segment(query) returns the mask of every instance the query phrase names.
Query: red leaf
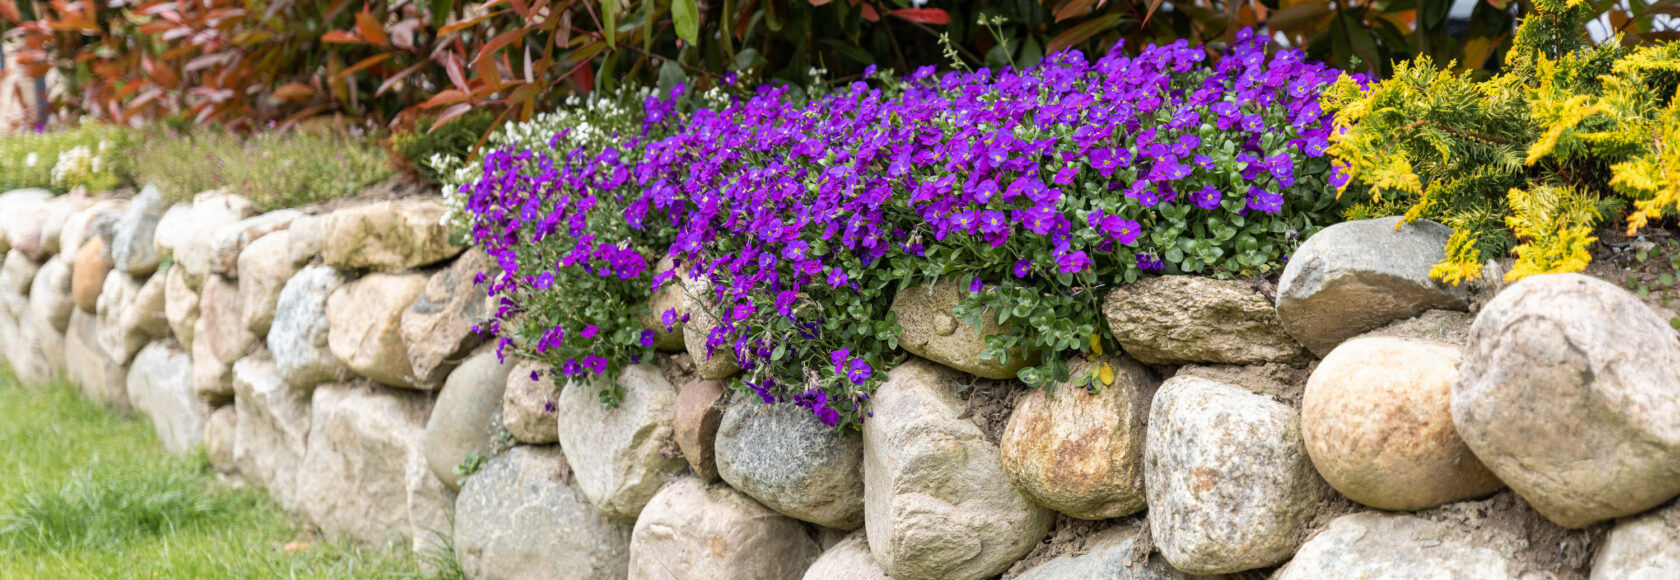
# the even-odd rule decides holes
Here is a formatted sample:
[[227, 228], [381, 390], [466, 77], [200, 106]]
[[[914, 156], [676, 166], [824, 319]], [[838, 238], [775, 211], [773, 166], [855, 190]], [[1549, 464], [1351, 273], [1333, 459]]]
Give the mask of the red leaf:
[[395, 53], [382, 53], [362, 60], [338, 73], [339, 78], [343, 78], [376, 65], [383, 61], [392, 57]]
[[441, 106], [465, 102], [469, 100], [468, 96], [465, 92], [454, 89], [447, 89], [436, 94], [426, 101], [416, 106], [416, 108], [423, 109], [435, 108]]
[[517, 28], [503, 33], [493, 38], [482, 47], [469, 65], [475, 65], [486, 57], [491, 55], [502, 48], [513, 42], [522, 38], [525, 32], [525, 28]]
[[471, 111], [473, 107], [470, 103], [461, 103], [453, 106], [446, 110], [436, 118], [433, 124], [434, 129], [445, 124], [449, 121], [466, 113]]
[[364, 5], [364, 10], [356, 14], [357, 29], [368, 42], [380, 46], [386, 46], [390, 43], [388, 36], [375, 16]]
[[861, 15], [864, 20], [871, 22], [878, 22], [881, 17], [873, 5], [869, 4], [864, 4], [861, 11]]
[[592, 66], [586, 61], [576, 66], [570, 76], [571, 80], [581, 93], [586, 94], [590, 93], [593, 89], [595, 76]]
[[315, 91], [307, 85], [297, 82], [292, 82], [275, 89], [271, 94], [272, 97], [284, 101], [305, 99], [313, 95]]
[[942, 9], [897, 9], [888, 13], [894, 16], [912, 22], [934, 25], [944, 25], [949, 24], [950, 20], [949, 14]]
[[335, 43], [360, 44], [365, 42], [362, 38], [349, 31], [334, 30], [324, 34], [321, 39], [323, 43]]

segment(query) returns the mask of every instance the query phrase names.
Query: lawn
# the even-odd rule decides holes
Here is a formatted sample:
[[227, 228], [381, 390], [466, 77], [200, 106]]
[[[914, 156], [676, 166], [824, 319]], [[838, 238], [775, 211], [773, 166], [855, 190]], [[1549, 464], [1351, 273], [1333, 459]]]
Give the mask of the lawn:
[[149, 424], [139, 417], [117, 415], [81, 398], [71, 386], [60, 383], [37, 389], [22, 388], [9, 370], [0, 369], [0, 579], [33, 578], [425, 578], [419, 559], [317, 538], [259, 491], [235, 491], [220, 484], [201, 453], [188, 457], [170, 456], [159, 447]]

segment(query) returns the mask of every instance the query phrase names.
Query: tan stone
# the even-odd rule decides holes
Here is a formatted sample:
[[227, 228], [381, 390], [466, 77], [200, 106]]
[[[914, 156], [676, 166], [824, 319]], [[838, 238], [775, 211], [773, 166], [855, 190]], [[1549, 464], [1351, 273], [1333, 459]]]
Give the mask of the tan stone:
[[706, 482], [717, 481], [719, 475], [715, 459], [715, 440], [724, 409], [725, 390], [722, 382], [713, 380], [697, 379], [687, 383], [680, 388], [676, 406], [674, 425], [676, 442], [697, 477]]
[[414, 374], [419, 382], [436, 385], [472, 349], [481, 342], [481, 336], [472, 329], [488, 316], [487, 297], [482, 286], [474, 285], [477, 274], [491, 269], [494, 263], [482, 249], [475, 249], [464, 254], [449, 266], [432, 275], [427, 281], [424, 290], [401, 315], [401, 333]]
[[683, 326], [685, 347], [695, 362], [697, 370], [702, 378], [713, 379], [724, 379], [741, 370], [731, 342], [712, 348], [707, 347], [708, 338], [720, 322], [713, 311], [718, 307], [712, 303], [716, 298], [712, 296], [710, 282], [703, 278], [694, 278], [684, 281], [685, 292], [683, 310], [690, 318]]
[[98, 297], [102, 290], [106, 276], [112, 265], [103, 255], [103, 241], [96, 237], [82, 244], [72, 268], [72, 298], [77, 307], [84, 312], [91, 314], [96, 311]]
[[[1071, 383], [1059, 383], [1048, 389], [1034, 389], [1018, 402], [1001, 439], [1003, 465], [1012, 482], [1038, 504], [1081, 519], [1109, 519], [1133, 514], [1145, 508], [1143, 450], [1150, 402], [1159, 383], [1152, 373], [1130, 359], [1111, 356], [1093, 360], [1073, 360], [1069, 364]], [[1102, 384], [1100, 367], [1107, 364], [1113, 373], [1113, 384]], [[1094, 378], [1099, 390], [1093, 392], [1084, 385]]]
[[133, 409], [127, 394], [127, 368], [105, 353], [98, 340], [98, 322], [94, 315], [78, 310], [72, 312], [65, 340], [66, 374], [71, 383], [76, 385], [84, 396], [111, 409], [124, 412]]
[[1011, 324], [998, 325], [994, 317], [985, 321], [983, 328], [979, 330], [953, 315], [952, 308], [969, 296], [968, 287], [955, 279], [944, 279], [932, 285], [917, 284], [898, 292], [890, 309], [903, 329], [898, 342], [906, 351], [934, 362], [980, 377], [999, 379], [1015, 378], [1017, 371], [1036, 363], [1036, 353], [1023, 357], [1020, 352], [1013, 353], [1005, 363], [980, 358], [986, 346], [984, 336], [1005, 332]]
[[502, 426], [516, 439], [524, 443], [537, 444], [553, 443], [558, 441], [558, 428], [555, 416], [560, 390], [554, 383], [550, 365], [530, 360], [520, 359], [509, 374], [503, 397]]
[[1411, 511], [1493, 493], [1504, 486], [1470, 451], [1454, 429], [1449, 403], [1462, 349], [1445, 343], [1394, 338], [1357, 338], [1338, 345], [1311, 374], [1303, 399], [1302, 434], [1315, 467], [1330, 485], [1354, 501], [1379, 509]]
[[245, 356], [256, 342], [256, 336], [243, 326], [240, 311], [240, 302], [235, 284], [219, 276], [212, 275], [206, 278], [200, 300], [200, 316], [194, 328], [193, 357], [193, 378], [194, 390], [202, 399], [214, 403], [230, 401], [234, 395], [231, 368], [234, 362]]
[[1223, 364], [1304, 363], [1308, 354], [1283, 328], [1271, 303], [1245, 280], [1220, 280], [1194, 275], [1179, 275], [1146, 278], [1111, 290], [1103, 303], [1103, 312], [1110, 329], [1127, 355], [1146, 364], [1216, 363]]
[[[649, 297], [647, 313], [639, 315], [638, 320], [643, 327], [655, 331], [655, 347], [661, 351], [676, 352], [686, 352], [685, 337], [680, 320], [685, 311], [685, 302], [683, 285], [680, 276], [673, 276]], [[657, 262], [655, 268], [656, 274], [675, 269], [673, 258], [666, 256]], [[663, 314], [668, 310], [674, 311], [678, 323], [668, 329], [663, 321]]]
[[171, 268], [164, 274], [165, 280], [165, 315], [172, 332], [179, 342], [184, 345], [193, 345], [194, 334], [193, 330], [200, 316], [199, 306], [200, 294], [188, 286], [183, 271], [175, 268]]
[[168, 336], [169, 330], [165, 310], [165, 282], [163, 277], [155, 276], [142, 280], [124, 272], [112, 272], [107, 276], [105, 286], [97, 302], [96, 312], [100, 322], [102, 344], [105, 351], [125, 365], [151, 340]]
[[447, 210], [440, 200], [425, 198], [412, 198], [402, 200], [378, 202], [339, 209], [327, 215], [321, 246], [325, 263], [339, 269], [370, 269], [389, 272], [415, 268], [445, 260], [461, 252], [465, 248], [451, 243], [452, 227], [440, 222]]
[[232, 474], [237, 472], [237, 466], [234, 461], [235, 440], [237, 436], [237, 414], [234, 405], [224, 405], [211, 412], [208, 421], [204, 424], [203, 444], [207, 458], [211, 466], [221, 474]]
[[629, 579], [634, 580], [703, 580], [732, 578], [795, 579], [820, 555], [820, 548], [807, 534], [798, 521], [778, 515], [749, 498], [723, 485], [707, 485], [693, 478], [682, 478], [662, 489], [636, 524], [631, 536]]
[[396, 387], [429, 390], [440, 386], [437, 382], [422, 382], [413, 370], [400, 330], [402, 313], [424, 289], [428, 277], [418, 273], [396, 274], [375, 273], [343, 285], [330, 295], [327, 302], [328, 346], [332, 353], [353, 371], [383, 384]]
[[261, 237], [247, 245], [239, 257], [237, 270], [240, 274], [238, 283], [241, 302], [242, 323], [250, 331], [259, 336], [267, 335], [273, 322], [280, 293], [286, 283], [298, 269], [287, 257], [288, 232], [282, 230]]

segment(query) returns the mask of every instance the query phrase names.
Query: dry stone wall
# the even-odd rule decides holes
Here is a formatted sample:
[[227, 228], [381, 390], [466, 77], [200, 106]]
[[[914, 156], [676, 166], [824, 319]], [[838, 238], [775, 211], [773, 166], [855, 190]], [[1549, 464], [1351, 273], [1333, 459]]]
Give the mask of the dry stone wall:
[[[696, 304], [687, 331], [659, 334], [660, 356], [623, 374], [621, 405], [604, 409], [594, 384], [558, 384], [540, 362], [501, 359], [471, 330], [491, 305], [471, 280], [495, 261], [453, 242], [439, 202], [422, 196], [258, 214], [249, 201], [221, 191], [168, 207], [149, 189], [128, 200], [9, 191], [0, 200], [0, 218], [0, 354], [29, 386], [60, 376], [114, 410], [143, 414], [172, 452], [204, 448], [217, 471], [268, 491], [282, 505], [328, 533], [429, 552], [449, 540], [471, 578], [797, 579], [1188, 578], [1196, 575], [1289, 578], [1678, 578], [1680, 564], [1680, 340], [1660, 317], [1617, 286], [1573, 273], [1536, 276], [1512, 285], [1441, 286], [1426, 275], [1451, 231], [1436, 224], [1376, 220], [1331, 226], [1302, 246], [1278, 280], [1163, 277], [1112, 290], [1103, 310], [1124, 351], [1069, 363], [1076, 373], [1106, 366], [1114, 377], [1100, 388], [1025, 389], [977, 354], [984, 341], [949, 313], [961, 290], [941, 283], [900, 296], [894, 307], [910, 357], [890, 372], [861, 431], [831, 431], [797, 408], [766, 406], [729, 389], [734, 360], [705, 360], [705, 318]], [[680, 307], [708, 290], [689, 280], [654, 300]]]

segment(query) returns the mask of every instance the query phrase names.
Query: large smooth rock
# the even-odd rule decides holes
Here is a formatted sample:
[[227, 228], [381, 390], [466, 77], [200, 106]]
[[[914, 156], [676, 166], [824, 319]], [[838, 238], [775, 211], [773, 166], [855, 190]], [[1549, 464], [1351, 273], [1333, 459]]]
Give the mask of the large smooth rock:
[[674, 421], [674, 428], [676, 441], [691, 469], [699, 479], [709, 483], [719, 479], [715, 456], [715, 445], [717, 433], [725, 408], [726, 393], [724, 383], [714, 380], [694, 379], [680, 387]]
[[1554, 523], [1571, 528], [1642, 512], [1680, 494], [1680, 374], [1680, 342], [1666, 323], [1633, 295], [1609, 283], [1577, 273], [1531, 276], [1500, 292], [1478, 315], [1450, 399], [1456, 431], [1490, 470]]
[[1607, 537], [1595, 560], [1591, 574], [1592, 580], [1665, 580], [1680, 577], [1680, 505], [1671, 505], [1635, 518], [1617, 523]]
[[288, 256], [292, 263], [300, 267], [307, 264], [320, 254], [324, 227], [326, 219], [324, 215], [304, 215], [296, 218], [288, 229], [290, 233], [288, 237]]
[[[239, 260], [246, 249], [252, 244], [269, 235], [285, 231], [295, 219], [303, 214], [297, 210], [283, 209], [249, 217], [220, 227], [215, 230], [210, 241], [209, 272], [236, 279], [242, 277]], [[288, 261], [289, 241], [282, 241], [272, 252], [280, 261]]]
[[127, 364], [141, 348], [154, 339], [168, 337], [170, 332], [165, 311], [165, 276], [155, 276], [142, 280], [130, 274], [116, 272], [107, 276], [105, 286], [97, 302], [96, 314], [100, 322], [102, 344], [105, 350], [120, 362]]
[[677, 393], [657, 367], [645, 363], [625, 368], [617, 383], [624, 397], [617, 408], [606, 408], [597, 396], [602, 387], [598, 378], [588, 382], [574, 381], [562, 390], [558, 403], [558, 439], [576, 476], [578, 486], [594, 505], [612, 517], [633, 520], [667, 480], [686, 465], [682, 458], [667, 455], [666, 450], [674, 447], [672, 421]]
[[246, 198], [218, 190], [196, 194], [190, 210], [175, 220], [171, 220], [164, 239], [159, 241], [159, 245], [173, 253], [176, 265], [182, 268], [190, 287], [199, 288], [212, 273], [212, 261], [219, 261], [214, 244], [218, 231], [225, 226], [236, 223], [257, 213], [256, 207]]
[[1327, 489], [1314, 470], [1301, 437], [1300, 420], [1293, 409], [1270, 398], [1227, 384], [1195, 376], [1175, 377], [1164, 382], [1152, 402], [1145, 448], [1145, 473], [1150, 531], [1163, 556], [1177, 569], [1194, 574], [1230, 573], [1275, 565], [1287, 560], [1298, 546]]
[[[665, 311], [673, 311], [676, 320], [680, 320], [686, 311], [684, 287], [680, 277], [673, 277], [662, 285], [650, 295], [647, 305], [648, 311], [638, 316], [638, 321], [643, 327], [654, 331], [654, 345], [658, 350], [672, 352], [686, 352], [685, 335], [680, 322], [668, 328], [663, 321]], [[656, 263], [655, 270], [656, 274], [676, 269], [673, 257], [665, 256]]]
[[106, 353], [100, 344], [98, 322], [94, 316], [78, 309], [72, 312], [65, 338], [65, 361], [67, 378], [88, 398], [109, 408], [120, 411], [131, 410], [127, 392], [127, 368]]
[[87, 209], [94, 204], [94, 199], [82, 193], [72, 193], [56, 197], [46, 203], [34, 207], [33, 211], [19, 216], [17, 226], [8, 231], [12, 248], [21, 251], [33, 260], [43, 261], [60, 252], [62, 234], [66, 223], [72, 215]]
[[158, 268], [161, 258], [154, 242], [154, 235], [161, 219], [168, 207], [163, 200], [160, 192], [156, 187], [149, 185], [131, 200], [124, 214], [113, 222], [108, 231], [110, 235], [105, 238], [109, 254], [117, 271], [140, 277], [148, 276]]
[[984, 336], [1006, 332], [1011, 324], [999, 325], [994, 318], [988, 318], [979, 330], [953, 315], [952, 308], [970, 295], [967, 285], [954, 279], [944, 279], [932, 285], [917, 284], [898, 292], [890, 309], [903, 329], [898, 342], [906, 351], [921, 357], [967, 373], [986, 378], [1011, 379], [1022, 369], [1036, 363], [1036, 354], [1022, 357], [1020, 352], [1012, 352], [1005, 363], [979, 358], [986, 346]]
[[183, 270], [171, 267], [165, 274], [160, 275], [165, 278], [165, 300], [164, 311], [171, 333], [184, 345], [193, 345], [194, 329], [200, 316], [199, 304], [200, 292], [194, 290], [187, 284]]
[[454, 545], [460, 565], [468, 578], [607, 580], [627, 577], [631, 526], [607, 517], [591, 506], [581, 492], [567, 483], [568, 465], [556, 446], [520, 446], [494, 458], [464, 483], [455, 506]]
[[1052, 523], [1052, 512], [1033, 503], [1009, 483], [999, 451], [972, 422], [963, 417], [966, 406], [953, 389], [963, 379], [945, 368], [914, 358], [893, 370], [873, 398], [873, 417], [864, 422], [865, 523], [871, 552], [887, 574], [900, 579], [938, 578], [973, 579], [988, 577], [1005, 571], [1036, 545]]
[[722, 578], [799, 579], [821, 551], [798, 521], [778, 515], [742, 494], [722, 485], [707, 485], [693, 478], [682, 478], [661, 489], [635, 524], [630, 545], [629, 579], [705, 580]]
[[[1145, 509], [1143, 449], [1150, 402], [1160, 382], [1151, 372], [1128, 358], [1110, 356], [1092, 360], [1071, 360], [1069, 374], [1077, 380], [1096, 375], [1101, 389], [1094, 393], [1082, 384], [1059, 383], [1048, 389], [1033, 389], [1018, 401], [1000, 442], [1003, 465], [1012, 482], [1036, 503], [1081, 519], [1107, 519], [1129, 515]], [[1113, 384], [1102, 385], [1100, 367], [1106, 364], [1113, 371]]]
[[448, 210], [440, 200], [428, 198], [412, 198], [400, 200], [378, 202], [338, 209], [327, 215], [323, 229], [321, 247], [325, 264], [342, 269], [369, 269], [388, 272], [415, 268], [439, 262], [459, 254], [464, 248], [451, 242], [452, 227], [440, 220]]
[[1302, 545], [1289, 563], [1272, 576], [1277, 580], [1314, 580], [1326, 578], [1356, 578], [1368, 580], [1408, 580], [1428, 578], [1491, 580], [1555, 578], [1582, 578], [1592, 555], [1593, 533], [1571, 532], [1550, 524], [1509, 494], [1500, 494], [1488, 500], [1452, 504], [1412, 515], [1369, 511], [1340, 516]]
[[1504, 485], [1474, 456], [1453, 427], [1449, 401], [1453, 383], [1457, 379], [1461, 348], [1444, 343], [1384, 337], [1357, 338], [1340, 344], [1311, 374], [1303, 399], [1302, 434], [1315, 467], [1330, 485], [1351, 500], [1379, 509], [1409, 511], [1493, 493]]
[[271, 328], [275, 315], [280, 294], [286, 283], [298, 270], [286, 256], [288, 235], [287, 231], [279, 231], [263, 237], [249, 244], [238, 258], [240, 277], [238, 281], [243, 325], [257, 336], [265, 336]]
[[875, 561], [871, 553], [864, 532], [860, 530], [847, 536], [841, 541], [823, 552], [804, 573], [803, 580], [891, 580]]
[[272, 359], [259, 354], [242, 358], [233, 365], [233, 385], [236, 393], [234, 407], [238, 416], [236, 437], [233, 457], [239, 471], [247, 481], [266, 489], [270, 496], [288, 510], [298, 509], [298, 469], [306, 454], [311, 415], [311, 391], [288, 385], [280, 376]]
[[12, 247], [12, 231], [26, 229], [29, 224], [23, 220], [36, 209], [49, 203], [53, 196], [48, 190], [37, 188], [23, 188], [0, 193], [0, 246], [0, 250], [9, 251]]
[[129, 203], [127, 199], [107, 199], [97, 200], [90, 206], [70, 214], [62, 225], [58, 237], [59, 254], [72, 261], [80, 254], [83, 245], [90, 239], [99, 238], [99, 232], [109, 227], [126, 213]]
[[549, 364], [520, 358], [508, 375], [503, 397], [501, 414], [503, 427], [518, 441], [531, 444], [542, 444], [558, 442], [558, 431], [556, 413], [560, 391], [554, 383]]
[[405, 309], [424, 288], [427, 278], [419, 273], [389, 274], [375, 273], [344, 285], [332, 293], [327, 301], [328, 343], [332, 353], [352, 371], [386, 385], [405, 388], [428, 390], [435, 389], [440, 381], [426, 382], [413, 371], [407, 349], [400, 332], [400, 318]]
[[1087, 579], [1130, 580], [1187, 580], [1191, 578], [1210, 580], [1224, 576], [1192, 576], [1175, 569], [1158, 554], [1150, 553], [1145, 558], [1136, 553], [1137, 548], [1150, 549], [1147, 544], [1140, 546], [1138, 541], [1144, 527], [1136, 522], [1114, 526], [1090, 536], [1080, 552], [1053, 558], [1014, 577], [1018, 580], [1064, 580]]
[[193, 358], [193, 387], [200, 397], [214, 404], [229, 401], [234, 396], [231, 367], [234, 362], [245, 356], [256, 341], [256, 337], [246, 329], [241, 318], [239, 298], [235, 284], [219, 276], [210, 276], [204, 282], [199, 304], [201, 314], [194, 327]]
[[110, 270], [110, 262], [103, 257], [103, 242], [96, 237], [81, 245], [72, 267], [72, 298], [78, 309], [86, 313], [93, 313], [97, 310], [98, 297], [103, 288], [107, 274]]
[[61, 257], [55, 255], [42, 266], [32, 282], [25, 311], [18, 319], [17, 340], [6, 343], [6, 357], [20, 382], [27, 385], [46, 384], [52, 377], [65, 374], [67, 370], [65, 337], [71, 313], [75, 308], [70, 295], [70, 269]]
[[308, 389], [322, 383], [346, 380], [351, 371], [331, 351], [329, 342], [330, 334], [327, 312], [328, 298], [344, 283], [337, 270], [324, 266], [309, 266], [288, 279], [277, 298], [274, 318], [266, 338], [268, 347], [274, 358], [280, 375], [292, 386]]
[[34, 277], [40, 266], [28, 257], [21, 251], [14, 249], [5, 253], [3, 264], [0, 264], [0, 289], [20, 295], [27, 295]]
[[162, 216], [159, 220], [153, 236], [154, 250], [160, 257], [165, 256], [173, 257], [175, 249], [182, 232], [188, 228], [187, 222], [191, 219], [193, 205], [191, 201], [181, 203], [175, 203], [166, 208]]
[[729, 407], [717, 429], [715, 443], [716, 468], [722, 479], [736, 489], [783, 515], [841, 530], [857, 529], [863, 522], [862, 436], [856, 431], [846, 428], [837, 429], [823, 424], [810, 410], [789, 403], [768, 405], [756, 399], [743, 398]]
[[68, 326], [70, 314], [75, 307], [71, 294], [72, 290], [72, 275], [70, 266], [62, 256], [54, 256], [46, 261], [39, 269], [33, 278], [28, 292], [29, 302], [29, 310], [36, 316], [45, 321], [54, 329], [62, 333]]
[[313, 394], [307, 452], [298, 470], [297, 499], [301, 513], [329, 535], [340, 534], [364, 543], [410, 545], [437, 531], [448, 535], [447, 517], [454, 499], [448, 488], [431, 476], [422, 454], [423, 427], [431, 406], [426, 393], [383, 388], [366, 383], [320, 385]]
[[1172, 365], [1191, 363], [1241, 364], [1246, 365], [1274, 362], [1297, 364], [1305, 361], [1307, 353], [1284, 329], [1272, 304], [1247, 281], [1214, 279], [1200, 276], [1183, 275], [1146, 278], [1111, 290], [1103, 303], [1103, 311], [1112, 332], [1127, 355], [1145, 364]]
[[480, 458], [489, 458], [496, 449], [496, 437], [500, 431], [503, 396], [511, 366], [502, 364], [494, 349], [486, 349], [475, 354], [448, 376], [440, 392], [434, 410], [427, 422], [424, 442], [426, 459], [433, 473], [450, 488], [458, 490], [464, 477], [454, 470], [465, 458], [475, 453]]
[[172, 453], [186, 453], [192, 451], [201, 441], [211, 409], [194, 395], [191, 380], [192, 362], [188, 353], [175, 344], [159, 340], [148, 345], [135, 356], [126, 378], [127, 395], [135, 410], [150, 418], [162, 446]]
[[205, 424], [202, 440], [208, 462], [219, 474], [237, 474], [237, 466], [234, 460], [237, 432], [237, 413], [233, 405], [224, 405], [211, 412]]
[[682, 326], [685, 348], [695, 362], [698, 374], [705, 379], [718, 380], [730, 377], [740, 370], [739, 361], [733, 349], [733, 343], [728, 341], [708, 347], [709, 336], [721, 324], [713, 312], [717, 307], [710, 302], [715, 301], [710, 281], [703, 278], [692, 278], [684, 281], [685, 292], [682, 311], [688, 314], [689, 320]]
[[1446, 256], [1444, 250], [1452, 229], [1429, 220], [1417, 220], [1396, 230], [1400, 216], [1383, 218], [1339, 223], [1319, 231], [1298, 248], [1283, 271], [1277, 290], [1277, 313], [1286, 331], [1320, 358], [1344, 340], [1401, 319], [1409, 318], [1430, 309], [1465, 310], [1469, 303], [1469, 286], [1448, 286], [1429, 277], [1429, 270]]
[[474, 284], [475, 277], [491, 268], [492, 262], [483, 250], [475, 249], [464, 254], [449, 266], [432, 275], [421, 292], [401, 315], [400, 329], [414, 374], [424, 383], [437, 383], [469, 351], [482, 341], [474, 328], [490, 314], [487, 297], [484, 290]]

